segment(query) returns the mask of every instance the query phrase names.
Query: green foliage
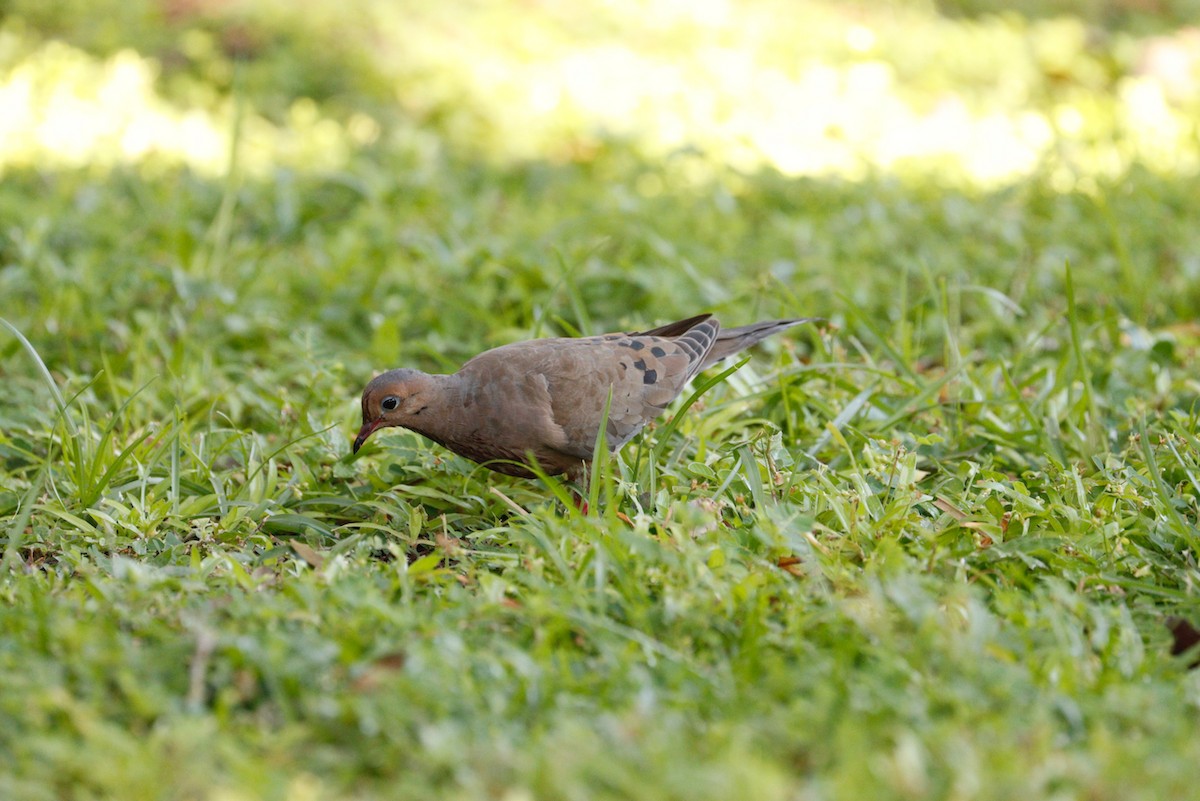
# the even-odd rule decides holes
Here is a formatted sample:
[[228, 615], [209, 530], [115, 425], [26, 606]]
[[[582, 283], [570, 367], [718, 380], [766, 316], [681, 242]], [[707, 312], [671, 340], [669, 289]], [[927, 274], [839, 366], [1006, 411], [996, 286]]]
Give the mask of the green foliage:
[[[1200, 458], [1194, 310], [1200, 302], [1194, 177], [1139, 168], [1063, 188], [1055, 163], [998, 189], [954, 188], [876, 169], [859, 181], [739, 170], [684, 149], [658, 159], [614, 137], [564, 157], [486, 159], [450, 117], [429, 113], [420, 129], [399, 114], [336, 170], [231, 171], [222, 181], [165, 164], [8, 170], [0, 197], [0, 795], [16, 799], [109, 798], [1161, 799], [1194, 795], [1200, 679], [1168, 654], [1167, 614], [1196, 615]], [[745, 363], [701, 377], [672, 413], [591, 474], [586, 514], [561, 482], [500, 477], [402, 431], [378, 435], [356, 458], [349, 451], [361, 387], [376, 369], [405, 365], [448, 371], [481, 349], [526, 337], [650, 326], [704, 309], [734, 324], [776, 316], [819, 315], [831, 321], [767, 342]], [[247, 110], [267, 115], [309, 96], [334, 118], [382, 103], [378, 81], [396, 65], [324, 49], [316, 22], [279, 22], [274, 6], [189, 5], [215, 31], [235, 12], [266, 30], [271, 53], [243, 53]], [[197, 26], [136, 3], [102, 29], [88, 4], [61, 5], [58, 17], [17, 1], [4, 7], [37, 33], [108, 53], [144, 36], [150, 52]], [[917, 24], [948, 32], [938, 47], [968, 50], [979, 28], [932, 16]], [[216, 94], [233, 90], [215, 56], [186, 79]], [[1068, 51], [1083, 76], [1108, 56]], [[187, 72], [165, 59], [164, 84]], [[594, 36], [623, 30], [606, 16]]]

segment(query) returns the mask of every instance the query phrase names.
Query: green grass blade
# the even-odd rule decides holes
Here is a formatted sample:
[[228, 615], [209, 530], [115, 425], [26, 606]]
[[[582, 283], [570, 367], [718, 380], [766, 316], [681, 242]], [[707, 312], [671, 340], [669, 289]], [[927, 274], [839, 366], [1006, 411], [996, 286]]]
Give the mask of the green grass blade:
[[[610, 461], [611, 457], [607, 437], [607, 428], [613, 395], [613, 389], [610, 385], [607, 395], [593, 449], [593, 454], [589, 478], [588, 492], [589, 514], [595, 514], [598, 507], [601, 485], [611, 488], [611, 472]], [[606, 499], [610, 506], [612, 501], [610, 493]]]
[[0, 324], [7, 329], [18, 341], [26, 353], [37, 368], [54, 401], [60, 417], [66, 426], [70, 437], [74, 439], [78, 437], [78, 432], [73, 421], [67, 413], [67, 404], [50, 372], [34, 346], [18, 329], [4, 318], [0, 318]]
[[729, 378], [734, 373], [749, 361], [749, 357], [745, 357], [736, 363], [716, 374], [700, 382], [689, 396], [657, 435], [657, 442], [652, 452], [652, 459], [656, 461], [660, 459], [665, 450], [670, 444], [672, 438], [687, 411], [706, 393]]
[[25, 537], [25, 531], [29, 524], [35, 505], [44, 485], [46, 467], [38, 473], [22, 497], [17, 512], [9, 522], [7, 542], [3, 559], [3, 568], [6, 573], [17, 569], [23, 562], [19, 552], [24, 543]]
[[1067, 315], [1073, 352], [1079, 379], [1083, 386], [1083, 398], [1087, 412], [1086, 429], [1090, 448], [1095, 452], [1101, 448], [1103, 439], [1099, 421], [1099, 411], [1096, 404], [1092, 379], [1080, 332], [1079, 315], [1076, 299], [1072, 270], [1069, 260], [1065, 264], [1064, 276], [1068, 307]]

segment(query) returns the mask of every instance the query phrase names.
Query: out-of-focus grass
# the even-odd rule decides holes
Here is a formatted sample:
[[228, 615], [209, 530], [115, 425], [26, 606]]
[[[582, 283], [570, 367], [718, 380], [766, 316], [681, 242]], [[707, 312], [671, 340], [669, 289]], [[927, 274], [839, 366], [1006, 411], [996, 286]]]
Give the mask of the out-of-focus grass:
[[[1029, 19], [995, 8], [967, 19], [936, 16], [919, 6], [846, 6], [758, 1], [749, 3], [622, 0], [587, 7], [468, 2], [436, 4], [356, 0], [341, 6], [310, 3], [300, 15], [287, 4], [257, 2], [183, 3], [103, 1], [65, 14], [61, 3], [17, 3], [0, 39], [0, 65], [9, 64], [8, 80], [0, 85], [8, 122], [0, 131], [0, 166], [163, 158], [219, 173], [230, 157], [231, 93], [253, 97], [254, 112], [243, 119], [243, 166], [259, 172], [278, 165], [339, 168], [355, 149], [376, 141], [381, 130], [436, 130], [456, 147], [488, 159], [585, 161], [615, 140], [646, 158], [682, 160], [681, 180], [711, 182], [716, 164], [751, 172], [766, 167], [790, 175], [834, 175], [859, 179], [879, 171], [947, 182], [998, 186], [1040, 171], [1060, 189], [1093, 188], [1097, 177], [1117, 178], [1137, 163], [1164, 172], [1194, 174], [1200, 166], [1196, 119], [1200, 111], [1199, 44], [1193, 29], [1162, 29], [1154, 36], [1067, 15]], [[43, 41], [46, 33], [64, 31], [97, 55]], [[153, 76], [161, 72], [166, 100], [149, 90]]]
[[[1138, 148], [1121, 92], [1154, 84], [1168, 119], [1195, 130], [1194, 108], [1140, 60], [1156, 42], [1187, 43], [1187, 34], [1100, 19], [942, 18], [916, 8], [615, 3], [595, 7], [456, 5], [308, 4], [301, 16], [267, 4], [9, 4], [0, 48], [8, 89], [23, 75], [48, 90], [38, 113], [82, 101], [75, 155], [46, 145], [31, 122], [0, 144], [0, 314], [26, 341], [0, 328], [0, 788], [11, 798], [1040, 798], [1157, 799], [1189, 796], [1200, 743], [1194, 735], [1200, 680], [1168, 655], [1163, 616], [1194, 613], [1200, 453], [1196, 432], [1199, 246], [1186, 135], [1157, 162]], [[499, 477], [404, 432], [381, 436], [357, 459], [348, 454], [360, 387], [375, 369], [405, 364], [446, 371], [481, 349], [528, 336], [648, 325], [703, 309], [736, 323], [762, 317], [818, 313], [834, 323], [769, 343], [671, 425], [656, 426], [612, 463], [588, 516], [560, 506], [548, 484]], [[969, 120], [1042, 118], [1055, 132], [1039, 158], [997, 177], [886, 161], [874, 149], [888, 131], [814, 134], [859, 161], [791, 168], [727, 121], [783, 97], [815, 69], [835, 80], [815, 119], [850, 112], [935, 125], [949, 101]], [[150, 151], [121, 149], [142, 116], [160, 114], [166, 134]], [[191, 120], [224, 143], [204, 162], [178, 133]], [[894, 76], [869, 103], [849, 87], [862, 74]], [[555, 84], [559, 105], [540, 116], [521, 97]], [[573, 83], [571, 63], [627, 69]], [[726, 48], [728, 73], [704, 70], [703, 48]], [[654, 64], [678, 64], [677, 84], [661, 84]], [[663, 131], [699, 137], [689, 149]]]

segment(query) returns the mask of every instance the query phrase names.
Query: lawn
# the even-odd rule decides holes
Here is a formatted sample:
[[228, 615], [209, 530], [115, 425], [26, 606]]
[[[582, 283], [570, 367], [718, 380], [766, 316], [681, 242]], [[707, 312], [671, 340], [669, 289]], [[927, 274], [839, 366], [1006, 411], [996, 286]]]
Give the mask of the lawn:
[[[1199, 620], [1200, 196], [1200, 50], [1186, 3], [1140, 4], [891, 4], [667, 2], [500, 3], [272, 2], [10, 0], [0, 4], [0, 583], [0, 799], [26, 800], [593, 799], [806, 801], [876, 799], [1155, 799], [1196, 797], [1200, 675], [1171, 653], [1170, 616]], [[401, 366], [448, 372], [482, 349], [533, 337], [644, 329], [705, 310], [731, 325], [810, 314], [827, 320], [769, 340], [737, 364], [708, 371], [662, 419], [594, 474], [587, 514], [559, 481], [505, 478], [396, 428], [351, 454], [362, 386], [379, 370]]]

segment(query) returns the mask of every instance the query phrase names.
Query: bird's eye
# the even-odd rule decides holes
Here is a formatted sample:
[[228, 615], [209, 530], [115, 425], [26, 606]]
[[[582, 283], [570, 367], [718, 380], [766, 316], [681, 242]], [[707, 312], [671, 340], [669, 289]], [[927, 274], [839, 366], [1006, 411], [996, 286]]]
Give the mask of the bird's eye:
[[399, 406], [399, 399], [395, 396], [389, 396], [384, 398], [381, 404], [381, 408], [385, 411], [393, 411]]

